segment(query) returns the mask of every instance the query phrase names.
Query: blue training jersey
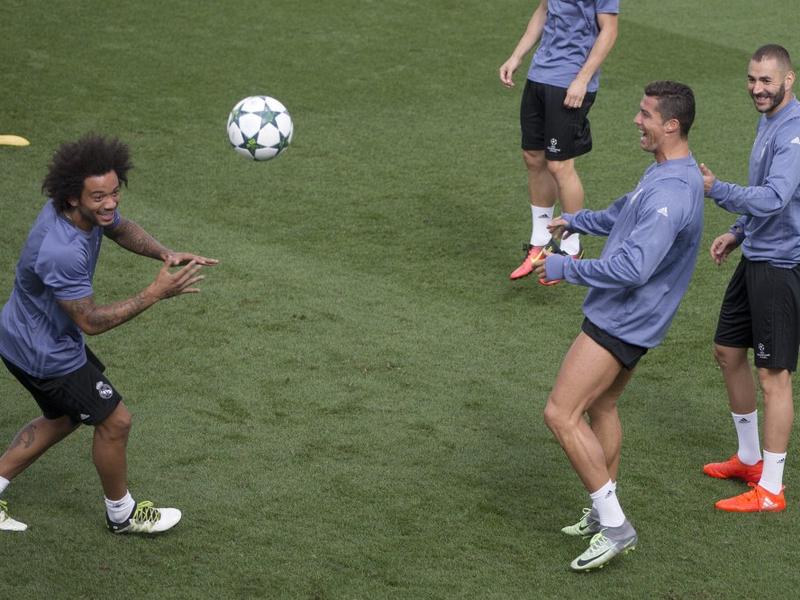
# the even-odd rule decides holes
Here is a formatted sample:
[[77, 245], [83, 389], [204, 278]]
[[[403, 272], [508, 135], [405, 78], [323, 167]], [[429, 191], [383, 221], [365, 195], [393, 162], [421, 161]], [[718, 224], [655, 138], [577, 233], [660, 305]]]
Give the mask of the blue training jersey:
[[[546, 18], [539, 46], [534, 54], [528, 74], [528, 80], [564, 88], [568, 88], [586, 62], [599, 34], [597, 14], [619, 14], [619, 0], [548, 0]], [[593, 76], [587, 87], [587, 91], [594, 92], [599, 88], [599, 70]]]
[[765, 261], [777, 267], [790, 268], [800, 265], [800, 102], [795, 98], [777, 113], [771, 116], [762, 115], [758, 124], [757, 133], [750, 156], [748, 187], [741, 186], [716, 180], [708, 195], [721, 207], [728, 211], [742, 215], [730, 230], [742, 243], [742, 250], [745, 257], [753, 261]]
[[564, 279], [571, 283], [590, 286], [583, 307], [585, 316], [604, 331], [630, 344], [650, 348], [657, 346], [663, 339], [688, 287], [695, 265], [703, 227], [703, 180], [695, 159], [691, 156], [684, 158], [655, 163], [648, 167], [636, 188], [601, 211], [581, 210], [573, 215], [561, 214], [568, 223], [568, 231], [609, 237], [599, 258], [576, 260], [562, 255], [551, 255], [546, 260], [547, 279]]
[[[79, 229], [55, 210], [52, 201], [47, 201], [29, 233], [18, 262], [12, 292], [0, 315], [0, 355], [33, 377], [50, 378], [62, 376], [80, 368], [86, 361], [83, 336], [79, 327], [60, 307], [57, 300], [75, 300], [93, 295], [92, 281], [103, 237], [103, 228], [95, 227], [89, 232]], [[119, 223], [120, 218], [117, 212], [112, 228]]]

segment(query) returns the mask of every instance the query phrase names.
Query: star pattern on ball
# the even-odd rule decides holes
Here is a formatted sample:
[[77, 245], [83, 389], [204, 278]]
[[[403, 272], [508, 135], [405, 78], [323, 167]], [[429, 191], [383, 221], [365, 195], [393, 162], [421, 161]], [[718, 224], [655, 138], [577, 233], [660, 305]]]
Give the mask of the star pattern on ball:
[[270, 147], [276, 149], [278, 154], [282, 152], [282, 151], [289, 146], [289, 136], [284, 135], [282, 131], [278, 130], [279, 135], [279, 139], [278, 143]]
[[266, 148], [266, 146], [259, 144], [257, 140], [257, 136], [251, 137], [246, 137], [243, 133], [244, 141], [237, 147], [247, 150], [251, 154], [254, 159], [256, 159], [256, 151], [260, 149]]
[[238, 126], [239, 122], [239, 119], [240, 115], [244, 112], [241, 106], [236, 106], [231, 112], [230, 118], [232, 123], [236, 123]]
[[255, 111], [251, 114], [259, 115], [261, 119], [261, 127], [262, 129], [265, 125], [272, 124], [277, 127], [276, 117], [282, 113], [279, 111], [274, 111], [267, 107], [261, 111]]
[[228, 137], [230, 144], [243, 155], [257, 161], [267, 161], [280, 155], [291, 144], [293, 129], [292, 119], [287, 110], [276, 99], [266, 96], [253, 96], [244, 99], [234, 106], [229, 115], [228, 126]]

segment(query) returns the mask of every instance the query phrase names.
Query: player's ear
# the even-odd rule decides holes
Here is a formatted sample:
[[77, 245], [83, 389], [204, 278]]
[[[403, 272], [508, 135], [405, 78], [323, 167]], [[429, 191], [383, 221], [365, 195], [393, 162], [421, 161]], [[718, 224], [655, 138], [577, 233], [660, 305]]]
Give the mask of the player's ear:
[[675, 117], [666, 121], [664, 125], [665, 131], [671, 134], [680, 131], [680, 123]]

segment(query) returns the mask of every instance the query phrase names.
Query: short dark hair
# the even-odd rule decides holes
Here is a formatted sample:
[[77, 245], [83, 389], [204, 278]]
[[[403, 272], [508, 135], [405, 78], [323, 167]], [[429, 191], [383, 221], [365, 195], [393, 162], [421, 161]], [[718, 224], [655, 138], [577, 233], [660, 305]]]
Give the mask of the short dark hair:
[[644, 93], [648, 96], [658, 98], [659, 111], [665, 122], [673, 118], [679, 121], [681, 138], [687, 138], [695, 117], [695, 101], [694, 94], [691, 88], [684, 84], [673, 81], [656, 81], [646, 85]]
[[68, 208], [68, 199], [81, 197], [86, 177], [102, 175], [114, 170], [121, 183], [127, 185], [127, 173], [133, 167], [128, 146], [115, 138], [106, 138], [97, 134], [90, 133], [73, 142], [68, 142], [61, 145], [54, 154], [42, 184], [42, 191], [51, 198], [57, 211], [62, 212]]
[[751, 61], [760, 62], [766, 59], [775, 59], [781, 69], [788, 72], [793, 70], [791, 59], [788, 51], [782, 46], [775, 44], [767, 44], [757, 49], [752, 56]]

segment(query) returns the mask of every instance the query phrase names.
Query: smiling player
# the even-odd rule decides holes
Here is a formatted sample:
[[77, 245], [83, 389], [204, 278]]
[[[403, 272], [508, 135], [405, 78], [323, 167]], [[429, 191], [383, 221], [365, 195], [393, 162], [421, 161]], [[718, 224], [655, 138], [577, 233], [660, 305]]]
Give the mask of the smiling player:
[[[0, 459], [0, 493], [45, 451], [84, 424], [94, 427], [92, 456], [105, 496], [107, 526], [115, 533], [157, 533], [172, 528], [181, 518], [179, 509], [156, 509], [147, 501], [136, 504], [127, 487], [126, 448], [132, 417], [117, 390], [103, 374], [104, 366], [84, 342], [83, 334], [97, 335], [125, 323], [159, 301], [173, 296], [200, 291], [194, 286], [204, 278], [199, 273], [201, 267], [217, 264], [217, 260], [167, 249], [135, 223], [121, 216], [118, 210], [122, 184], [127, 184], [127, 173], [132, 166], [127, 145], [91, 134], [73, 143], [63, 144], [56, 152], [42, 186], [49, 198], [32, 228], [22, 250], [11, 295], [0, 314], [0, 357], [13, 375], [32, 394], [43, 414], [22, 427]], [[95, 304], [92, 282], [103, 236], [108, 237], [127, 250], [164, 262], [154, 281], [133, 297], [104, 305]], [[9, 516], [6, 502], [0, 499], [0, 530], [23, 531], [27, 526]], [[170, 267], [186, 265], [173, 272]]]
[[578, 523], [561, 529], [566, 535], [593, 536], [589, 548], [569, 564], [577, 572], [604, 566], [610, 559], [635, 547], [639, 537], [622, 510], [616, 494], [617, 476], [623, 436], [616, 404], [642, 355], [662, 341], [688, 287], [695, 264], [703, 223], [703, 179], [689, 148], [688, 135], [696, 113], [693, 91], [681, 83], [662, 81], [647, 85], [634, 121], [640, 133], [640, 148], [654, 155], [655, 162], [648, 167], [635, 189], [602, 211], [581, 210], [575, 214], [566, 213], [549, 224], [555, 238], [563, 232], [609, 236], [600, 258], [577, 261], [556, 253], [533, 263], [538, 276], [590, 287], [583, 306], [585, 317], [582, 329], [565, 356], [544, 411], [545, 422], [559, 442], [588, 492], [592, 503]]
[[[750, 484], [753, 490], [715, 503], [717, 509], [732, 512], [782, 511], [786, 506], [783, 484], [783, 470], [793, 421], [792, 372], [796, 370], [800, 338], [800, 104], [791, 92], [795, 77], [789, 54], [781, 45], [766, 45], [756, 51], [748, 64], [747, 87], [756, 109], [761, 115], [750, 158], [748, 187], [722, 182], [705, 165], [701, 165], [706, 193], [723, 209], [741, 215], [728, 232], [716, 238], [711, 247], [711, 258], [720, 265], [737, 246], [742, 245], [742, 257], [724, 296], [715, 337], [715, 356], [723, 374], [738, 440], [738, 451], [726, 461], [704, 465], [704, 472], [711, 477], [740, 479]], [[763, 461], [759, 437], [754, 378], [747, 357], [748, 348], [754, 348], [754, 360], [763, 394], [765, 412]]]

